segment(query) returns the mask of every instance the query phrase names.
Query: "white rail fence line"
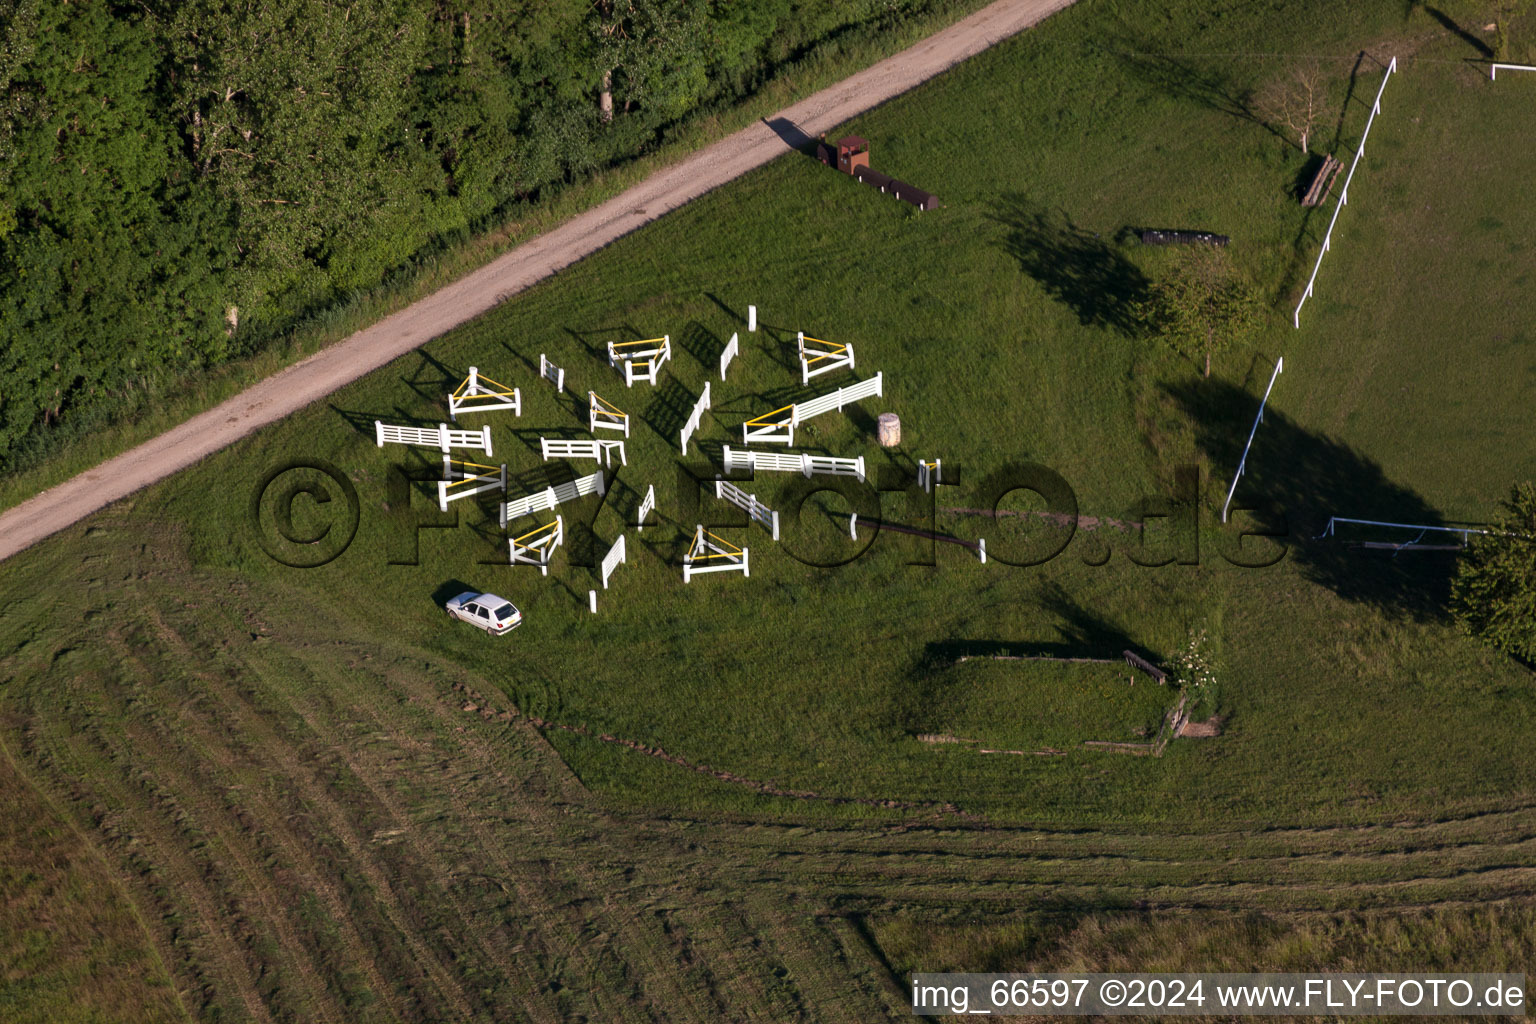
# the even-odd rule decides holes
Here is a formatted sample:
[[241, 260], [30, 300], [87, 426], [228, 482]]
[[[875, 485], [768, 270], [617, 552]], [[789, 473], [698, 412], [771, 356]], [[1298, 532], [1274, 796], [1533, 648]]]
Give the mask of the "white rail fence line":
[[1323, 532], [1313, 539], [1318, 540], [1335, 536], [1335, 524], [1349, 524], [1412, 530], [1418, 530], [1419, 534], [1412, 540], [1395, 546], [1399, 548], [1409, 548], [1415, 546], [1427, 532], [1438, 532], [1458, 534], [1462, 536], [1462, 545], [1466, 546], [1472, 534], [1491, 536], [1512, 536], [1513, 534], [1477, 528], [1395, 523], [1334, 516], [1330, 518]]
[[1536, 66], [1522, 65], [1503, 63], [1495, 63], [1490, 66], [1490, 80], [1496, 80], [1496, 74], [1498, 69], [1525, 71], [1536, 71]]
[[485, 412], [511, 410], [516, 417], [521, 415], [521, 404], [520, 389], [510, 388], [488, 378], [481, 377], [477, 368], [471, 365], [467, 378], [448, 397], [450, 416], [455, 422], [458, 413]]
[[[802, 330], [797, 336], [799, 358], [802, 371], [802, 384], [808, 384], [810, 378], [846, 367], [851, 370], [855, 368], [855, 354], [851, 343], [841, 344], [814, 338], [808, 338]], [[825, 346], [821, 348], [807, 348], [807, 342], [811, 342], [815, 346]]]
[[589, 431], [595, 433], [598, 428], [622, 431], [625, 437], [629, 437], [629, 428], [630, 420], [628, 414], [597, 396], [595, 392], [589, 391]]
[[546, 355], [541, 352], [539, 376], [553, 382], [558, 392], [563, 393], [564, 389], [564, 371], [548, 360]]
[[627, 562], [627, 553], [625, 537], [621, 534], [600, 563], [600, 572], [603, 589], [608, 589], [610, 577], [619, 564]]
[[778, 513], [760, 502], [754, 494], [749, 494], [737, 486], [727, 481], [716, 479], [715, 484], [716, 497], [728, 501], [747, 512], [749, 518], [758, 523], [768, 530], [773, 540], [777, 542], [780, 538]]
[[920, 460], [917, 467], [919, 484], [925, 492], [931, 492], [933, 487], [942, 483], [942, 459], [929, 460]]
[[[449, 455], [443, 455], [443, 480], [438, 482], [438, 502], [440, 511], [446, 511], [448, 503], [492, 490], [498, 489], [504, 494], [506, 490], [506, 464], [501, 464], [499, 468], [452, 459]], [[470, 470], [480, 470], [485, 472], [475, 473]]]
[[542, 460], [589, 458], [611, 467], [613, 454], [616, 450], [622, 466], [627, 464], [624, 441], [619, 440], [575, 440], [553, 439], [540, 437]]
[[1310, 278], [1303, 295], [1293, 314], [1293, 325], [1299, 330], [1299, 315], [1303, 305], [1313, 294], [1314, 285], [1324, 257], [1331, 247], [1331, 236], [1339, 214], [1348, 201], [1349, 186], [1358, 164], [1364, 155], [1365, 143], [1375, 118], [1380, 112], [1380, 100], [1390, 76], [1398, 69], [1395, 55], [1385, 72], [1357, 150], [1344, 183], [1339, 201], [1336, 205]]
[[672, 353], [669, 334], [659, 338], [619, 343], [609, 342], [607, 348], [611, 366], [621, 369], [628, 387], [632, 387], [636, 381], [645, 381], [655, 385], [658, 381], [658, 376], [661, 366], [671, 359]]
[[655, 509], [655, 498], [654, 485], [648, 485], [647, 491], [639, 506], [637, 518], [637, 526], [639, 530], [643, 531], [647, 515]]
[[504, 529], [509, 522], [536, 512], [550, 510], [560, 504], [593, 494], [604, 495], [606, 491], [604, 473], [600, 470], [593, 474], [562, 485], [548, 487], [531, 495], [505, 503], [500, 506], [500, 524]]
[[1258, 426], [1262, 421], [1267, 401], [1277, 379], [1283, 368], [1283, 357], [1279, 357], [1252, 427], [1222, 510], [1222, 523], [1227, 522], [1229, 508], [1238, 482], [1246, 470], [1246, 461]]
[[863, 482], [866, 478], [864, 457], [846, 458], [813, 455], [806, 453], [798, 454], [735, 450], [725, 445], [723, 453], [724, 467], [727, 472], [742, 470], [753, 471], [760, 469], [767, 471], [798, 472], [808, 477], [814, 475], [852, 476]]
[[739, 334], [734, 332], [730, 340], [725, 347], [720, 357], [719, 369], [722, 382], [726, 381], [726, 371], [731, 362], [739, 353]]
[[488, 458], [493, 455], [490, 428], [486, 426], [479, 430], [458, 430], [449, 428], [446, 424], [440, 424], [435, 428], [422, 428], [385, 424], [376, 419], [376, 446], [381, 447], [387, 443], [393, 443], [436, 448], [445, 454], [455, 447], [482, 450]]
[[563, 518], [557, 515], [554, 523], [539, 527], [517, 538], [509, 539], [510, 559], [512, 564], [529, 564], [539, 567], [542, 575], [547, 576], [550, 561], [556, 548], [562, 544], [564, 539]]
[[701, 396], [695, 404], [687, 420], [680, 431], [680, 442], [682, 454], [686, 455], [688, 442], [695, 431], [699, 428], [703, 412], [711, 408], [711, 393], [710, 382], [706, 381]]
[[812, 400], [784, 407], [743, 422], [743, 444], [755, 441], [789, 444], [794, 444], [794, 428], [806, 420], [871, 396], [883, 397], [883, 370], [873, 377]]
[[749, 549], [737, 547], [705, 530], [702, 525], [698, 525], [691, 545], [683, 560], [683, 578], [685, 583], [691, 582], [691, 576], [712, 572], [739, 571], [745, 576], [750, 576], [748, 560]]

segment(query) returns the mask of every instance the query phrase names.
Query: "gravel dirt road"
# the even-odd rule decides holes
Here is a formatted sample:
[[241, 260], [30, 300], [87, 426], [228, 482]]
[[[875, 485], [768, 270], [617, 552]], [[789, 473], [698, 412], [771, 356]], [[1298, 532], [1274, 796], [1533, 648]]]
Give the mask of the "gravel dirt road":
[[279, 372], [213, 408], [116, 457], [0, 513], [0, 561], [109, 504], [186, 467], [262, 427], [284, 417], [486, 311], [550, 275], [690, 201], [785, 153], [796, 134], [813, 137], [912, 88], [1070, 5], [1073, 0], [1000, 0], [917, 44], [667, 167], [629, 190], [498, 257], [494, 261], [371, 326]]

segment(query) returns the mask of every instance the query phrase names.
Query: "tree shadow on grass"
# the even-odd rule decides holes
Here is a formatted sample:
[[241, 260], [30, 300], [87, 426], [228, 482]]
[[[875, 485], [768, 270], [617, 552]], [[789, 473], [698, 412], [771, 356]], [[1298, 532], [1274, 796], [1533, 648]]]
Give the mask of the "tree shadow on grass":
[[[1182, 59], [1171, 55], [1128, 52], [1123, 60], [1133, 75], [1167, 95], [1193, 102], [1208, 109], [1260, 128], [1283, 141], [1286, 136], [1255, 111], [1252, 91], [1227, 74], [1223, 67], [1229, 62], [1205, 59], [1198, 65], [1194, 59]], [[1126, 40], [1126, 51], [1134, 51], [1134, 41]]]
[[[1444, 619], [1453, 560], [1440, 553], [1365, 550], [1335, 537], [1319, 539], [1331, 515], [1421, 525], [1443, 525], [1443, 517], [1416, 492], [1387, 478], [1380, 465], [1339, 440], [1312, 432], [1271, 406], [1259, 426], [1232, 507], [1248, 510], [1244, 527], [1285, 537], [1287, 556], [1307, 578], [1351, 602], [1366, 604], [1393, 618], [1436, 622]], [[1197, 443], [1219, 473], [1235, 472], [1257, 410], [1258, 396], [1226, 381], [1216, 378], [1162, 386], [1193, 422]], [[1388, 539], [1407, 540], [1411, 537], [1399, 534]]]
[[1018, 193], [1003, 194], [990, 217], [1008, 230], [1001, 247], [1018, 261], [1022, 271], [1038, 282], [1048, 295], [1072, 308], [1083, 325], [1105, 327], [1130, 336], [1139, 332], [1136, 307], [1147, 298], [1150, 283], [1143, 273], [1111, 243], [1079, 227], [1063, 214], [1049, 212]]

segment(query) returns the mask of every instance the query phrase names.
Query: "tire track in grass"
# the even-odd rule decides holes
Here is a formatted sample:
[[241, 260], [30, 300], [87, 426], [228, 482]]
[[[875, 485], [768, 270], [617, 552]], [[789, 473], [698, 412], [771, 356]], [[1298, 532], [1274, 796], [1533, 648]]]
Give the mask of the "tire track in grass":
[[[218, 866], [195, 855], [194, 848], [175, 837], [140, 786], [115, 770], [106, 773], [77, 747], [91, 745], [93, 737], [82, 730], [68, 730], [59, 715], [38, 714], [31, 708], [25, 746], [34, 769], [55, 776], [55, 785], [68, 778], [79, 788], [62, 787], [72, 794], [72, 807], [88, 802], [99, 821], [86, 827], [104, 835], [108, 847], [123, 864], [124, 882], [150, 906], [157, 908], [159, 920], [173, 931], [169, 946], [176, 954], [171, 960], [200, 994], [205, 1013], [210, 1003], [231, 1010], [243, 1005], [246, 1019], [265, 1024], [275, 1024], [258, 989], [259, 966], [226, 929], [232, 915], [219, 906], [213, 882], [218, 876]], [[189, 937], [180, 926], [168, 924], [173, 919], [185, 920], [184, 912], [190, 910], [199, 928]], [[96, 737], [97, 753], [105, 755], [111, 751]], [[139, 829], [131, 833], [118, 822], [133, 822]], [[232, 1006], [218, 997], [221, 992], [237, 999]]]

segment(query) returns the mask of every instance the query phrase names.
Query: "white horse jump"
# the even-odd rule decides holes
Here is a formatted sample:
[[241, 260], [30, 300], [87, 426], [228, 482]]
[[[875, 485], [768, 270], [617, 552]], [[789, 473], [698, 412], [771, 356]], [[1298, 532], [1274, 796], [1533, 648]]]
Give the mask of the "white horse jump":
[[934, 485], [942, 484], [942, 462], [938, 459], [930, 461], [922, 460], [918, 462], [917, 469], [918, 482], [925, 492], [931, 492]]
[[557, 391], [563, 393], [564, 370], [556, 366], [548, 360], [546, 355], [541, 352], [539, 376], [543, 379], [547, 379], [554, 383]]
[[457, 414], [461, 413], [511, 410], [516, 416], [520, 416], [520, 391], [481, 376], [476, 367], [470, 366], [468, 376], [448, 398], [450, 418], [456, 421]]
[[[840, 344], [805, 336], [803, 331], [798, 333], [799, 358], [802, 370], [802, 384], [808, 384], [809, 378], [845, 367], [851, 370], [855, 368], [855, 355], [851, 344]], [[807, 347], [808, 341], [812, 347]]]
[[685, 583], [691, 582], [691, 576], [710, 572], [739, 571], [745, 576], [750, 576], [748, 561], [749, 549], [737, 547], [705, 530], [702, 525], [698, 525], [689, 551], [684, 555], [683, 576]]
[[710, 382], [706, 381], [701, 395], [680, 432], [680, 439], [682, 454], [686, 455], [688, 441], [694, 432], [699, 428], [703, 412], [711, 408]]
[[443, 455], [443, 471], [444, 479], [438, 482], [438, 500], [440, 511], [446, 511], [449, 502], [496, 489], [506, 493], [506, 465], [502, 464], [499, 468], [453, 459], [447, 455]]
[[865, 462], [862, 456], [852, 459], [813, 455], [804, 453], [796, 454], [735, 450], [726, 445], [723, 454], [725, 471], [730, 472], [741, 470], [754, 471], [761, 469], [767, 471], [798, 472], [808, 477], [814, 474], [855, 477], [862, 482], [866, 479]]
[[647, 493], [640, 503], [637, 518], [637, 526], [642, 532], [644, 527], [647, 515], [655, 509], [655, 498], [654, 485], [648, 485]]
[[715, 497], [726, 500], [746, 511], [750, 519], [757, 522], [769, 531], [772, 539], [777, 542], [780, 538], [778, 513], [760, 502], [754, 494], [749, 494], [736, 485], [721, 479], [715, 479]]
[[381, 448], [386, 443], [393, 443], [436, 448], [445, 453], [454, 448], [465, 448], [481, 450], [489, 457], [493, 454], [490, 427], [486, 426], [479, 430], [452, 430], [444, 423], [435, 428], [420, 428], [386, 424], [376, 420], [376, 445]]
[[601, 561], [600, 570], [603, 588], [608, 590], [608, 582], [611, 575], [616, 569], [618, 565], [627, 562], [625, 537], [621, 533], [610, 550]]
[[739, 334], [733, 332], [730, 340], [725, 347], [721, 355], [719, 368], [722, 382], [726, 380], [726, 371], [731, 362], [739, 353]]
[[616, 450], [622, 465], [627, 465], [624, 442], [620, 440], [572, 440], [552, 439], [540, 437], [542, 459], [547, 461], [553, 458], [567, 459], [580, 458], [590, 458], [611, 467], [613, 454]]
[[590, 494], [604, 494], [606, 489], [603, 474], [601, 470], [593, 474], [565, 484], [548, 487], [542, 491], [500, 505], [500, 524], [504, 529], [509, 522], [533, 513], [552, 509], [559, 504], [571, 501]]
[[629, 438], [629, 415], [599, 397], [593, 392], [589, 391], [589, 431], [595, 433], [598, 428], [622, 431], [625, 437]]
[[658, 376], [661, 366], [672, 358], [672, 353], [669, 334], [659, 338], [628, 342], [609, 342], [607, 347], [611, 366], [620, 367], [625, 377], [626, 385], [630, 387], [637, 381], [646, 381], [654, 385], [658, 382]]
[[562, 544], [564, 539], [563, 518], [557, 515], [554, 522], [537, 528], [517, 538], [509, 539], [511, 564], [531, 564], [539, 567], [542, 575], [547, 576], [549, 566], [554, 550]]
[[786, 406], [747, 421], [743, 423], [743, 443], [757, 441], [788, 444], [794, 444], [794, 428], [810, 418], [835, 409], [841, 410], [844, 406], [870, 396], [883, 396], [883, 370], [874, 377], [809, 401]]

